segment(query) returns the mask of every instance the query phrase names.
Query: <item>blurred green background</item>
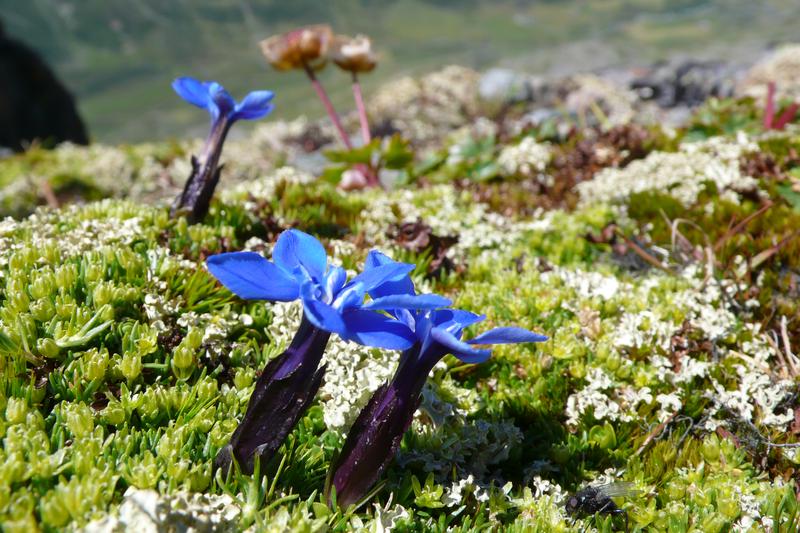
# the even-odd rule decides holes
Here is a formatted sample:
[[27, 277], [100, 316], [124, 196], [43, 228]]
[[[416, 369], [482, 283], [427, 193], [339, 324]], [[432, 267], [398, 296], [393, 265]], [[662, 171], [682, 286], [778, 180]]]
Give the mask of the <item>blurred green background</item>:
[[[276, 92], [276, 117], [290, 118], [300, 113], [314, 116], [323, 113], [304, 77], [299, 72], [277, 73], [265, 65], [256, 43], [274, 33], [307, 23], [330, 22], [338, 33], [365, 33], [373, 37], [383, 60], [377, 70], [365, 79], [366, 91], [403, 74], [416, 74], [453, 63], [479, 68], [502, 64], [532, 72], [565, 73], [614, 66], [645, 64], [660, 59], [677, 56], [742, 60], [753, 58], [771, 44], [795, 39], [800, 17], [798, 0], [543, 0], [536, 1], [466, 0], [167, 0], [0, 0], [0, 15], [9, 34], [41, 52], [76, 96], [93, 139], [106, 142], [130, 142], [203, 134], [207, 121], [201, 112], [184, 103], [170, 91], [169, 82], [179, 74], [218, 80], [237, 98], [252, 89], [269, 88]], [[350, 103], [348, 79], [340, 72], [328, 68], [322, 79], [344, 111]]]

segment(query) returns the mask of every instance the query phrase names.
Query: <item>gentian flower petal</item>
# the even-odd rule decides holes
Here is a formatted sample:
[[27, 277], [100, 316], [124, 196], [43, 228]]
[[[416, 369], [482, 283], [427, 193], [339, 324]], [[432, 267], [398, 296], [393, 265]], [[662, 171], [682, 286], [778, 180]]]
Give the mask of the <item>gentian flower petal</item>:
[[522, 328], [516, 327], [499, 327], [490, 330], [468, 341], [469, 344], [502, 344], [515, 343], [542, 342], [548, 340], [547, 336], [534, 333]]
[[400, 280], [415, 268], [415, 265], [405, 263], [394, 262], [382, 265], [366, 270], [352, 279], [348, 285], [352, 287], [358, 287], [362, 294], [382, 285], [390, 281]]
[[453, 354], [465, 363], [477, 364], [486, 361], [491, 355], [491, 350], [487, 349], [477, 349], [458, 339], [451, 333], [439, 327], [433, 327], [430, 331], [430, 335], [432, 340], [446, 348], [448, 352]]
[[362, 309], [380, 310], [413, 309], [418, 310], [435, 309], [451, 305], [452, 301], [444, 297], [434, 294], [411, 295], [409, 294], [396, 294], [387, 296], [378, 297], [364, 305]]
[[208, 270], [227, 288], [241, 298], [255, 300], [291, 301], [297, 298], [299, 294], [299, 287], [296, 281], [285, 272], [256, 252], [233, 252], [219, 254], [211, 256], [207, 259]]
[[416, 332], [417, 313], [413, 313], [408, 310], [404, 309], [397, 309], [390, 313], [398, 320], [402, 322], [408, 326], [412, 331]]
[[246, 120], [252, 120], [260, 118], [268, 114], [272, 111], [273, 107], [270, 102], [275, 94], [271, 91], [261, 90], [263, 91], [254, 91], [248, 94], [240, 103], [236, 105], [233, 113], [230, 118], [233, 120], [243, 119]]
[[208, 91], [205, 84], [194, 78], [190, 77], [180, 77], [173, 81], [172, 86], [176, 93], [184, 100], [191, 104], [204, 109], [208, 109], [209, 99]]
[[472, 312], [459, 309], [452, 309], [453, 316], [453, 320], [459, 323], [463, 327], [467, 327], [470, 325], [483, 321], [486, 317], [486, 315], [473, 313]]
[[323, 280], [327, 265], [327, 256], [323, 245], [314, 237], [299, 230], [291, 229], [283, 232], [279, 237], [273, 250], [273, 260], [277, 266], [291, 273], [301, 266], [319, 283]]
[[441, 309], [432, 313], [431, 320], [435, 325], [449, 331], [459, 338], [463, 329], [473, 324], [480, 322], [487, 317], [484, 315], [479, 315], [471, 312], [458, 309]]
[[347, 332], [344, 338], [363, 345], [393, 350], [404, 350], [410, 348], [417, 340], [415, 335], [404, 323], [384, 315], [372, 311], [350, 310], [342, 314]]
[[345, 269], [338, 267], [331, 267], [325, 277], [325, 281], [324, 285], [326, 292], [326, 296], [328, 296], [330, 300], [333, 300], [334, 296], [338, 294], [345, 284], [347, 275]]
[[306, 317], [316, 327], [323, 330], [343, 336], [347, 334], [347, 329], [340, 313], [331, 306], [317, 299], [311, 292], [313, 288], [310, 283], [302, 286], [300, 291]]
[[368, 254], [365, 261], [365, 270], [386, 264], [392, 263], [396, 261], [394, 261], [386, 255], [379, 251], [372, 249]]
[[[397, 294], [415, 294], [414, 284], [408, 275], [397, 280], [390, 280], [368, 290], [371, 297], [376, 298]], [[365, 272], [373, 269], [382, 265], [397, 263], [384, 254], [376, 250], [371, 250], [366, 259], [364, 268]]]
[[[216, 116], [222, 115], [226, 116], [230, 115], [236, 106], [236, 103], [232, 96], [225, 90], [223, 86], [216, 82], [210, 82], [208, 86], [208, 92], [210, 101], [216, 108]], [[214, 112], [210, 108], [209, 110], [214, 114]]]

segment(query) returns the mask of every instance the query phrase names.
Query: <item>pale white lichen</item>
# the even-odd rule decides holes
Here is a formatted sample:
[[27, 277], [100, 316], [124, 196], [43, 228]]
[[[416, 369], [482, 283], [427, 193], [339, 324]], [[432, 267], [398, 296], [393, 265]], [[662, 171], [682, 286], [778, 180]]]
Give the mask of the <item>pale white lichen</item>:
[[[618, 312], [601, 320], [597, 315], [592, 335], [587, 335], [584, 341], [593, 346], [610, 346], [620, 353], [653, 350], [647, 357], [645, 365], [637, 365], [638, 376], [650, 375], [655, 387], [636, 387], [622, 380], [614, 379], [601, 367], [589, 367], [585, 386], [569, 396], [565, 411], [568, 425], [576, 426], [590, 409], [596, 420], [628, 421], [634, 418], [641, 406], [655, 406], [655, 417], [662, 422], [681, 410], [683, 401], [682, 387], [700, 380], [709, 380], [711, 392], [706, 393], [710, 400], [704, 422], [709, 429], [714, 429], [723, 410], [750, 422], [783, 429], [793, 418], [792, 410], [780, 408], [790, 391], [790, 381], [773, 376], [769, 363], [778, 357], [756, 325], [742, 322], [730, 307], [732, 298], [741, 287], [732, 281], [706, 282], [701, 264], [685, 269], [678, 280], [658, 274], [649, 275], [636, 283], [620, 282], [608, 285], [608, 291], [603, 293], [604, 276], [556, 267], [540, 276], [545, 280], [556, 279], [573, 290], [578, 298], [576, 314], [586, 317], [595, 297], [617, 302], [614, 295], [620, 294]], [[687, 323], [701, 338], [708, 339], [709, 345], [698, 353], [672, 354], [672, 338], [680, 329]], [[737, 376], [736, 385], [724, 387], [711, 377], [717, 361], [726, 359]], [[670, 306], [652, 306], [647, 303], [661, 300], [665, 285], [670, 287]], [[735, 337], [742, 338], [735, 345], [730, 344]], [[683, 289], [675, 290], [675, 281]]]
[[127, 531], [135, 531], [143, 533], [157, 533], [169, 531], [182, 531], [191, 532], [208, 531], [231, 532], [239, 530], [239, 519], [242, 513], [241, 509], [230, 496], [209, 494], [180, 492], [170, 495], [163, 495], [154, 490], [142, 490], [131, 486], [125, 493], [121, 504], [117, 513], [92, 521], [83, 528], [84, 533], [121, 533]]
[[623, 283], [616, 277], [607, 275], [597, 272], [585, 271], [578, 269], [555, 269], [542, 275], [544, 282], [557, 275], [566, 286], [574, 290], [581, 299], [599, 298], [604, 300], [608, 300], [616, 296], [620, 289], [626, 290], [630, 289], [630, 285]]
[[680, 395], [677, 391], [667, 394], [660, 394], [656, 396], [656, 402], [661, 406], [657, 415], [656, 415], [659, 422], [663, 422], [667, 420], [682, 409], [683, 403]]
[[651, 152], [647, 157], [632, 162], [624, 168], [607, 168], [602, 170], [591, 180], [580, 183], [576, 186], [581, 196], [580, 205], [585, 206], [598, 202], [611, 202], [623, 200], [635, 193], [653, 191], [669, 194], [687, 206], [693, 204], [707, 183], [713, 183], [719, 191], [751, 191], [757, 187], [757, 182], [751, 177], [742, 174], [739, 162], [742, 155], [758, 150], [757, 145], [741, 133], [733, 140], [726, 138], [714, 138], [700, 142], [682, 144], [679, 152]]
[[655, 346], [664, 350], [668, 349], [670, 337], [675, 330], [674, 324], [660, 320], [657, 314], [652, 311], [641, 311], [621, 314], [614, 330], [612, 341], [617, 348], [641, 348], [647, 346]]
[[587, 385], [582, 389], [568, 397], [565, 411], [567, 425], [575, 426], [590, 408], [596, 420], [632, 420], [632, 415], [624, 412], [620, 404], [611, 397], [607, 391], [616, 385], [611, 378], [600, 368], [591, 368], [586, 379]]
[[325, 423], [330, 430], [344, 433], [354, 420], [360, 410], [367, 402], [374, 391], [391, 377], [397, 364], [398, 353], [387, 350], [379, 350], [344, 341], [333, 335], [323, 357], [323, 363], [327, 364], [326, 377], [320, 392], [320, 399], [322, 403]]
[[554, 178], [543, 173], [552, 157], [552, 152], [548, 143], [538, 143], [534, 137], [526, 137], [516, 145], [508, 145], [502, 148], [497, 158], [497, 162], [506, 174], [513, 176], [520, 176], [530, 178], [536, 178], [542, 185], [551, 186]]
[[[105, 246], [116, 245], [129, 245], [146, 234], [143, 227], [143, 222], [139, 216], [127, 216], [121, 209], [117, 216], [92, 217], [92, 210], [101, 212], [113, 205], [108, 201], [100, 201], [89, 207], [71, 206], [67, 208], [73, 216], [81, 217], [76, 225], [65, 228], [56, 215], [46, 211], [38, 211], [21, 223], [18, 228], [31, 230], [35, 228], [27, 245], [40, 249], [54, 248], [62, 260], [77, 256], [98, 249], [99, 242]], [[23, 246], [18, 238], [10, 247], [2, 251], [6, 253]]]
[[476, 483], [474, 476], [470, 474], [466, 478], [462, 478], [456, 481], [452, 481], [449, 486], [445, 486], [444, 493], [441, 501], [447, 507], [455, 507], [464, 503], [466, 498], [472, 496], [477, 502], [486, 502], [489, 498], [488, 490]]
[[419, 79], [404, 77], [399, 79], [379, 90], [370, 98], [370, 115], [377, 120], [384, 119], [390, 120], [410, 139], [416, 144], [423, 144], [438, 140], [446, 133], [465, 124], [477, 111], [477, 91], [478, 73], [470, 69], [453, 65], [429, 74]]
[[509, 420], [492, 421], [468, 418], [478, 407], [475, 391], [459, 387], [452, 383], [443, 385], [449, 397], [454, 398], [454, 402], [446, 401], [441, 398], [442, 386], [429, 380], [423, 390], [422, 403], [414, 418], [411, 429], [421, 440], [429, 442], [435, 447], [430, 450], [406, 450], [397, 457], [401, 467], [410, 464], [420, 465], [424, 471], [436, 473], [441, 479], [452, 475], [453, 468], [465, 475], [472, 474], [479, 484], [485, 481], [484, 477], [494, 467], [507, 459], [511, 450], [522, 441], [522, 431]]
[[373, 503], [374, 517], [364, 528], [372, 533], [388, 533], [394, 530], [398, 526], [410, 518], [410, 513], [406, 508], [399, 504], [392, 504], [393, 494], [391, 494], [386, 504], [382, 506], [377, 503]]
[[[375, 390], [390, 378], [397, 364], [397, 352], [375, 349], [340, 339], [337, 335], [332, 335], [325, 350], [321, 364], [326, 365], [326, 373], [319, 394], [324, 420], [329, 430], [344, 434]], [[290, 343], [299, 325], [302, 313], [302, 306], [300, 302], [274, 302], [270, 307], [273, 316], [269, 331], [275, 346], [281, 349]]]
[[[240, 203], [247, 209], [256, 210], [258, 201], [271, 201], [275, 198], [277, 187], [283, 183], [287, 184], [306, 185], [314, 182], [316, 178], [308, 173], [289, 166], [283, 166], [263, 175], [257, 179], [237, 184], [236, 186], [228, 187], [220, 191], [220, 197], [223, 202]], [[288, 226], [290, 221], [277, 221]]]
[[413, 222], [419, 219], [430, 226], [436, 236], [457, 236], [458, 240], [447, 252], [447, 256], [457, 263], [464, 262], [468, 256], [473, 260], [479, 260], [484, 253], [491, 254], [495, 251], [511, 249], [527, 232], [548, 230], [552, 225], [552, 212], [537, 211], [527, 220], [517, 221], [490, 211], [486, 205], [470, 201], [468, 193], [448, 184], [430, 187], [422, 193], [408, 190], [400, 190], [366, 197], [371, 208], [362, 213], [361, 228], [370, 245], [389, 251], [396, 245], [386, 234], [388, 227], [406, 222]]

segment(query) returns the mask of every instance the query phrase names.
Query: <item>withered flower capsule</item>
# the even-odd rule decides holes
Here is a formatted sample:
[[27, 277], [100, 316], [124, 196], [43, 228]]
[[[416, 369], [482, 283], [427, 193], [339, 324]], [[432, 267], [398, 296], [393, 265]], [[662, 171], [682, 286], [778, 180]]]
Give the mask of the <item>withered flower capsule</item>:
[[344, 70], [356, 73], [372, 71], [377, 64], [377, 57], [372, 48], [371, 40], [366, 35], [358, 35], [354, 38], [342, 35], [337, 35], [334, 40], [331, 49], [331, 58], [337, 66]]
[[260, 44], [263, 54], [269, 63], [276, 69], [281, 71], [310, 68], [314, 70], [319, 70], [325, 66], [327, 59], [329, 47], [333, 38], [333, 33], [331, 27], [321, 23], [297, 29], [263, 40]]

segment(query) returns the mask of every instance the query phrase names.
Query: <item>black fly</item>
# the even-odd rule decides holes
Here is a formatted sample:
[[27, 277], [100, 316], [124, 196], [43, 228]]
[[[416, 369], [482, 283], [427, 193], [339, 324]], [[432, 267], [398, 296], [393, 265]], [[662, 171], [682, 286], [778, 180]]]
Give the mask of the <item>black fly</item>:
[[621, 514], [625, 516], [625, 532], [629, 531], [627, 512], [619, 508], [612, 498], [617, 497], [633, 496], [638, 493], [631, 482], [613, 482], [606, 484], [586, 487], [568, 497], [565, 506], [567, 513], [574, 516], [578, 514], [589, 515], [604, 514], [617, 515]]

